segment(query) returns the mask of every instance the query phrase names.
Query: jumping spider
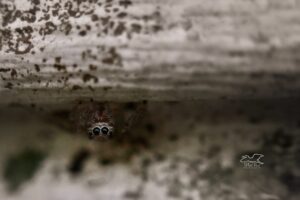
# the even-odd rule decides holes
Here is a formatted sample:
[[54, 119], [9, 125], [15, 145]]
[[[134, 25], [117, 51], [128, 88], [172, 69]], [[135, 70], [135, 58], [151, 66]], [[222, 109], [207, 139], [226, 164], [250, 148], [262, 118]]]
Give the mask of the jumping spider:
[[146, 109], [146, 102], [136, 103], [128, 103], [124, 104], [118, 103], [102, 103], [91, 101], [87, 102], [80, 102], [73, 108], [70, 116], [72, 123], [75, 127], [77, 131], [86, 134], [90, 139], [101, 140], [106, 140], [116, 136], [125, 135], [123, 134], [129, 132], [129, 129], [139, 120]]

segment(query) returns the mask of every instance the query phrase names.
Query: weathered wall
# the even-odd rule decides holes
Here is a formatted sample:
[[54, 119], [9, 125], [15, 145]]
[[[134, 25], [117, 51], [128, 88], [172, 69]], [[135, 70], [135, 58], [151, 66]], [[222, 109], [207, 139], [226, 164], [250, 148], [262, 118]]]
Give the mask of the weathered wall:
[[[300, 132], [299, 125], [300, 108], [297, 100], [263, 101], [210, 101], [205, 101], [178, 103], [149, 103], [148, 112], [137, 126], [133, 127], [129, 136], [121, 144], [114, 140], [107, 142], [90, 141], [86, 137], [69, 133], [48, 121], [42, 121], [41, 113], [34, 109], [26, 107], [11, 107], [6, 115], [0, 115], [0, 130], [0, 200], [7, 200], [95, 200], [102, 199], [121, 200], [125, 199], [134, 200], [245, 200], [298, 200], [300, 196], [299, 190], [300, 182], [299, 170]], [[251, 155], [258, 152], [265, 156], [260, 160], [265, 163], [259, 168], [246, 170], [240, 160], [243, 155]]]
[[130, 0], [126, 1], [112, 0], [87, 1], [49, 0], [2, 0], [0, 4], [0, 54], [1, 102], [42, 102], [72, 101], [80, 97], [92, 97], [99, 100], [133, 100], [148, 99], [163, 100], [196, 99], [211, 97], [260, 97], [299, 96], [299, 36], [300, 0], [294, 0], [187, 0], [183, 1], [177, 0]]
[[[126, 0], [77, 0], [0, 0], [0, 104], [11, 103], [11, 107], [0, 106], [0, 199], [23, 200], [129, 199], [244, 200], [299, 200], [299, 100], [291, 98], [299, 96], [300, 0]], [[82, 136], [72, 134], [60, 128], [61, 123], [68, 123], [68, 117], [58, 118], [53, 121], [48, 120], [53, 110], [64, 111], [72, 107], [72, 102], [82, 97], [102, 101], [172, 100], [173, 104], [149, 102], [149, 113], [130, 131], [134, 133], [126, 138], [121, 145], [114, 140], [104, 143], [91, 142]], [[239, 161], [242, 154], [263, 153], [265, 163], [261, 169], [245, 170]], [[238, 97], [241, 101], [216, 101], [211, 98], [225, 98]], [[173, 100], [198, 100], [177, 103]], [[256, 100], [260, 96], [269, 100]], [[19, 103], [32, 105], [23, 107]]]

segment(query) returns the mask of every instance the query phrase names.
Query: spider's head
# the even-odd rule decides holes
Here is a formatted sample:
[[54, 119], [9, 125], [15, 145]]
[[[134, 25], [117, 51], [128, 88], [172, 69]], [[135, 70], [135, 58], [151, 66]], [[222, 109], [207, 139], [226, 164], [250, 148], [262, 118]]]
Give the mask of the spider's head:
[[105, 122], [100, 122], [92, 125], [88, 130], [88, 134], [90, 139], [108, 139], [112, 137], [113, 131], [113, 127], [107, 123]]

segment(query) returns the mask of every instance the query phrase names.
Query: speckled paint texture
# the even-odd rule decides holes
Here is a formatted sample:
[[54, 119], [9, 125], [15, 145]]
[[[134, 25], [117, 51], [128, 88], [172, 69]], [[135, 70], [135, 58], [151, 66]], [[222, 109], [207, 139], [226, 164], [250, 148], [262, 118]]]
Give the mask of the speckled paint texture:
[[0, 8], [0, 72], [2, 103], [12, 102], [69, 102], [81, 97], [94, 98], [101, 101], [108, 100], [134, 101], [148, 99], [159, 100], [198, 99], [210, 97], [218, 98], [235, 97], [295, 97], [299, 88], [299, 38], [299, 0], [264, 0], [260, 1], [208, 0], [164, 1], [130, 0], [78, 0], [74, 1], [60, 0], [2, 0]]

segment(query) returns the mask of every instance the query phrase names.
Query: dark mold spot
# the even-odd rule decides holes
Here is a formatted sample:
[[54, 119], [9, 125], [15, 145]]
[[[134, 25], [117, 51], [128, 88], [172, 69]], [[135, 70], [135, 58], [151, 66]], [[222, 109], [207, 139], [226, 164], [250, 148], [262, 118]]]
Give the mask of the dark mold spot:
[[87, 74], [82, 75], [84, 76], [82, 77], [84, 82], [87, 82], [91, 80], [94, 80], [94, 83], [97, 83], [98, 82], [98, 78], [97, 77], [86, 73]]
[[130, 0], [120, 0], [119, 3], [119, 5], [125, 7], [126, 8], [132, 5], [132, 1]]
[[110, 21], [109, 26], [109, 28], [113, 29], [113, 28], [115, 24], [115, 22], [114, 21]]
[[39, 72], [40, 72], [40, 68], [39, 65], [35, 64], [34, 66], [36, 71]]
[[101, 18], [102, 24], [103, 26], [107, 25], [110, 19], [109, 15], [108, 17], [103, 17]]
[[[6, 38], [9, 50], [9, 51], [13, 51], [16, 54], [24, 54], [30, 52], [33, 47], [33, 46], [30, 40], [31, 39], [31, 35], [33, 31], [32, 27], [28, 26], [21, 28], [16, 28], [14, 33], [13, 33], [9, 30], [7, 30], [1, 31], [2, 35]], [[12, 38], [16, 37], [16, 39], [15, 40]]]
[[65, 22], [61, 24], [59, 28], [60, 31], [65, 33], [65, 35], [69, 35], [69, 33], [70, 33], [72, 29], [72, 25], [68, 22]]
[[60, 64], [61, 62], [61, 57], [55, 57], [55, 64], [52, 66], [55, 68], [59, 71], [66, 71], [66, 65]]
[[58, 16], [59, 11], [61, 7], [59, 3], [55, 3], [57, 4], [53, 4], [55, 5], [51, 8], [53, 8], [52, 13], [53, 16]]
[[127, 13], [123, 12], [119, 12], [121, 13], [118, 13], [117, 17], [120, 18], [125, 18], [127, 15]]
[[36, 10], [30, 9], [32, 10], [22, 12], [21, 15], [20, 19], [22, 20], [20, 21], [25, 21], [29, 23], [32, 23], [36, 21]]
[[163, 28], [159, 25], [154, 25], [152, 26], [152, 30], [155, 34], [156, 33], [163, 30]]
[[14, 51], [17, 54], [25, 54], [29, 52], [30, 52], [30, 51], [33, 47], [32, 43], [27, 41], [17, 40], [17, 42], [14, 46], [10, 46], [10, 50]]
[[118, 26], [117, 27], [114, 32], [115, 37], [116, 36], [120, 36], [119, 35], [123, 34], [123, 33], [126, 29], [125, 22], [119, 22]]
[[41, 34], [39, 35], [49, 35], [53, 33], [53, 32], [57, 30], [56, 24], [55, 26], [53, 22], [46, 22], [45, 25], [45, 27], [40, 29], [39, 33]]
[[122, 66], [122, 60], [121, 56], [117, 53], [115, 48], [113, 46], [108, 52], [108, 53], [105, 58], [102, 59], [102, 61], [104, 64], [113, 65], [113, 64], [117, 65]]
[[119, 11], [119, 8], [115, 8], [114, 7], [113, 12], [115, 12], [115, 13]]
[[89, 65], [89, 69], [92, 71], [93, 71], [97, 70], [97, 66], [95, 65], [91, 65], [93, 64]]
[[80, 151], [76, 153], [72, 159], [68, 168], [68, 170], [72, 175], [76, 175], [80, 174], [84, 167], [85, 162], [87, 161], [90, 156], [90, 152], [86, 149], [81, 149]]
[[55, 57], [55, 63], [60, 63], [61, 61], [61, 57]]
[[32, 0], [31, 3], [35, 5], [39, 5], [40, 4], [40, 0]]
[[87, 34], [86, 31], [83, 30], [79, 32], [80, 37], [81, 36], [85, 36]]
[[131, 25], [132, 29], [132, 32], [139, 34], [141, 32], [142, 28], [140, 24], [133, 24]]
[[63, 71], [61, 70], [66, 71], [66, 66], [64, 65], [58, 64], [54, 64], [53, 67], [59, 71]]
[[4, 72], [5, 73], [10, 71], [12, 69], [8, 68], [0, 68], [0, 72]]
[[9, 82], [5, 84], [4, 88], [11, 89], [13, 88], [13, 84], [10, 82]]
[[94, 14], [91, 16], [91, 20], [94, 21], [98, 21], [99, 19], [98, 15]]
[[72, 90], [75, 90], [73, 91], [83, 89], [79, 86], [78, 85], [74, 85], [72, 88]]
[[32, 178], [40, 167], [46, 155], [38, 150], [34, 149], [28, 149], [18, 154], [12, 156], [8, 158], [4, 165], [3, 176], [3, 177], [7, 184], [8, 188], [10, 191], [14, 191], [18, 189], [21, 185]]
[[11, 77], [13, 78], [17, 77], [17, 71], [14, 69], [12, 69], [11, 72]]

